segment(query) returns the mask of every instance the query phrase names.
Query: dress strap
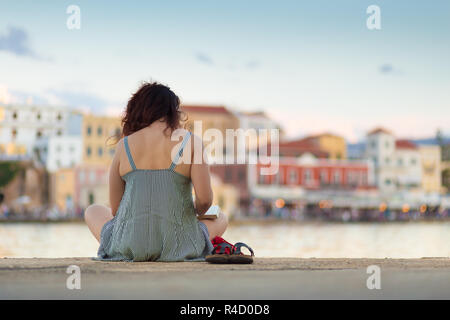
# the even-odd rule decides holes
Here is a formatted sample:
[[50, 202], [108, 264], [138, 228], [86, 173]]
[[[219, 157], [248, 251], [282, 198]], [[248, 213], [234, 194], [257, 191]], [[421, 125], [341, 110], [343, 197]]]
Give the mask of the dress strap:
[[184, 137], [182, 143], [178, 152], [176, 155], [174, 160], [173, 160], [169, 169], [173, 171], [176, 166], [180, 157], [182, 156], [184, 148], [189, 139], [191, 135], [191, 132], [188, 132]]
[[128, 143], [128, 136], [125, 136], [124, 139], [124, 144], [127, 155], [130, 165], [132, 169], [132, 170], [136, 170], [136, 167], [131, 154]]

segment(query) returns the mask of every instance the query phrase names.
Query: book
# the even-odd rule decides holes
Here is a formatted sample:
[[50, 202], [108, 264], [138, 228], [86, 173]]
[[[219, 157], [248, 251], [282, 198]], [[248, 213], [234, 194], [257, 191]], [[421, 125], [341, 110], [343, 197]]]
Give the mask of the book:
[[219, 215], [220, 211], [220, 207], [218, 205], [214, 205], [210, 207], [204, 215], [197, 216], [199, 217], [197, 218], [201, 220], [204, 219], [217, 219]]

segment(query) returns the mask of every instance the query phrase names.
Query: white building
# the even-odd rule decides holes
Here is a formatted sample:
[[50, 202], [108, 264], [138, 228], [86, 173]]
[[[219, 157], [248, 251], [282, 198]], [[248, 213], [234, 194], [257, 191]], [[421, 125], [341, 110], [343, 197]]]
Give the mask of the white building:
[[60, 136], [69, 135], [81, 135], [81, 124], [82, 118], [81, 114], [70, 110], [64, 107], [48, 106], [20, 105], [4, 105], [0, 107], [0, 153], [7, 154], [31, 154], [33, 150], [33, 146], [36, 140], [42, 137]]
[[34, 143], [34, 156], [43, 163], [49, 172], [54, 172], [62, 168], [72, 168], [81, 163], [83, 149], [81, 136], [74, 135], [72, 136], [56, 136], [40, 138]]
[[407, 140], [396, 140], [392, 133], [382, 128], [378, 128], [370, 132], [367, 137], [366, 150], [366, 157], [373, 161], [375, 178], [376, 184], [381, 192], [389, 192], [397, 190], [413, 190], [421, 187], [422, 177], [421, 155], [417, 146], [413, 143]]
[[[270, 143], [271, 134], [270, 130], [275, 129], [279, 130], [279, 138], [282, 139], [283, 137], [283, 133], [280, 125], [261, 111], [255, 112], [236, 112], [235, 114], [239, 121], [239, 127], [245, 131], [249, 129], [255, 129], [257, 134], [260, 134], [259, 130], [264, 129], [268, 130], [267, 133], [267, 142]], [[247, 142], [247, 148], [252, 149], [258, 146], [258, 142], [250, 140]]]

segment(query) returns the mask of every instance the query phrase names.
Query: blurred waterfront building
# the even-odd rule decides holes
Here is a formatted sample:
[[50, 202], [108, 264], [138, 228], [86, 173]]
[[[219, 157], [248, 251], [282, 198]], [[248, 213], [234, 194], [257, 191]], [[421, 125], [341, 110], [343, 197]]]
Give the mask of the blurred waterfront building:
[[76, 172], [74, 168], [64, 168], [56, 171], [51, 174], [50, 183], [50, 201], [51, 205], [55, 205], [58, 209], [58, 211], [71, 214], [75, 214], [75, 200], [76, 202], [75, 192], [76, 188], [75, 183], [75, 176]]
[[[217, 183], [224, 186], [232, 186], [236, 190], [238, 197], [237, 197], [235, 206], [241, 211], [247, 210], [250, 202], [250, 198], [248, 186], [248, 164], [214, 164], [210, 166], [211, 174], [215, 176], [213, 183]], [[224, 198], [222, 202], [234, 202], [234, 199], [228, 199], [230, 200]]]
[[102, 165], [92, 165], [83, 165], [76, 167], [75, 171], [74, 202], [76, 206], [76, 210], [79, 214], [88, 206], [94, 203], [97, 203], [109, 206], [109, 193], [108, 176], [109, 170], [108, 166]]
[[[9, 184], [2, 188], [2, 192], [4, 195], [4, 204], [10, 208], [14, 212], [22, 216], [25, 215], [26, 218], [33, 218], [32, 214], [34, 212], [39, 211], [38, 215], [48, 206], [49, 200], [49, 191], [48, 187], [49, 183], [49, 177], [47, 171], [37, 163], [31, 160], [18, 160], [19, 169], [13, 179]], [[34, 216], [34, 218], [40, 218], [38, 216]]]
[[[245, 131], [250, 129], [254, 129], [258, 135], [260, 132], [264, 133], [263, 130], [267, 130], [267, 139], [266, 143], [269, 144], [271, 143], [271, 139], [270, 130], [278, 130], [280, 140], [283, 140], [284, 136], [284, 132], [281, 126], [276, 122], [268, 116], [262, 111], [250, 112], [239, 111], [235, 113], [239, 120], [239, 127]], [[254, 141], [250, 139], [246, 139], [246, 150], [255, 149], [259, 146], [260, 140], [258, 139]]]
[[49, 106], [23, 105], [4, 105], [0, 107], [0, 153], [8, 155], [31, 155], [33, 152], [33, 147], [36, 140], [42, 137], [61, 136], [69, 134], [76, 134], [77, 127], [76, 123], [81, 118], [80, 114], [65, 107]]
[[267, 166], [260, 164], [249, 166], [248, 181], [248, 186], [251, 198], [256, 199], [266, 205], [280, 209], [286, 206], [292, 208], [315, 208], [320, 209], [329, 208], [349, 208], [347, 209], [374, 207], [378, 206], [377, 190], [374, 186], [373, 169], [370, 161], [364, 160], [343, 160], [319, 158], [311, 153], [304, 153], [298, 157], [286, 157], [280, 158], [278, 174], [274, 175], [261, 175], [261, 168]]
[[413, 142], [406, 140], [396, 140], [395, 136], [388, 130], [381, 128], [377, 128], [368, 133], [366, 145], [366, 157], [373, 161], [375, 170], [375, 179], [378, 187], [382, 193], [387, 193], [398, 190], [409, 190], [420, 189], [422, 181], [422, 171], [421, 156], [417, 146]]
[[97, 165], [109, 166], [115, 153], [115, 143], [120, 139], [122, 131], [121, 130], [121, 121], [119, 117], [98, 116], [96, 115], [88, 114], [83, 116], [82, 123], [82, 142], [83, 146], [82, 161], [83, 165], [90, 165], [99, 166]]
[[447, 193], [450, 193], [450, 144], [445, 144], [441, 145], [441, 175], [442, 179], [443, 191]]
[[441, 148], [437, 145], [419, 145], [418, 149], [421, 156], [422, 170], [422, 180], [421, 184], [422, 190], [426, 193], [440, 193], [442, 190], [441, 162]]
[[240, 208], [239, 203], [239, 189], [233, 184], [228, 183], [224, 183], [221, 179], [214, 174], [211, 174], [211, 184], [213, 192], [213, 205], [218, 205], [221, 209], [228, 217], [228, 218], [232, 218], [239, 213]]
[[81, 164], [76, 166], [74, 176], [74, 200], [76, 213], [81, 215], [85, 208], [91, 204], [98, 203], [109, 206], [109, 192], [108, 179], [109, 167], [115, 153], [116, 142], [120, 139], [122, 134], [121, 121], [120, 117], [99, 116], [91, 114], [86, 114], [83, 116], [81, 129], [82, 137], [82, 155]]
[[78, 135], [65, 135], [63, 136], [58, 136], [44, 137], [40, 138], [35, 142], [34, 147], [35, 158], [43, 163], [49, 172], [54, 172], [62, 168], [73, 168], [81, 163], [83, 150], [82, 145], [82, 138]]
[[194, 131], [194, 121], [201, 121], [202, 128], [201, 135], [208, 129], [216, 129], [220, 131], [225, 138], [226, 134], [226, 129], [232, 129], [234, 130], [239, 128], [239, 120], [237, 116], [232, 112], [223, 106], [204, 106], [184, 105], [180, 108], [187, 114], [187, 120], [186, 125], [187, 129], [191, 130], [195, 134], [199, 134]]
[[322, 134], [308, 136], [304, 138], [297, 140], [289, 142], [289, 144], [294, 145], [309, 145], [312, 147], [322, 151], [328, 153], [328, 158], [333, 159], [347, 159], [347, 147], [345, 139], [342, 137], [334, 134], [328, 133], [324, 133]]

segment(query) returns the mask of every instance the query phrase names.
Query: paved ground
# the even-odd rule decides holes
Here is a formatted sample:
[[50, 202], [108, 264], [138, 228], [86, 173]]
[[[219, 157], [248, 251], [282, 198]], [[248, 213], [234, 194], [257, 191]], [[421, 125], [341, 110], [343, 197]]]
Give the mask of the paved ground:
[[[89, 258], [42, 259], [24, 259], [2, 258], [0, 262], [0, 299], [142, 299], [312, 299], [316, 298], [333, 299], [432, 299], [450, 299], [450, 258], [396, 259], [307, 259], [285, 258], [258, 258], [253, 265], [212, 265], [202, 262], [164, 263], [157, 262], [135, 263], [93, 261]], [[381, 289], [368, 290], [366, 281], [371, 275], [366, 272], [369, 265], [378, 265], [381, 271]], [[81, 289], [68, 290], [66, 285], [67, 279], [72, 275], [65, 272], [70, 265], [79, 266], [81, 274]]]

